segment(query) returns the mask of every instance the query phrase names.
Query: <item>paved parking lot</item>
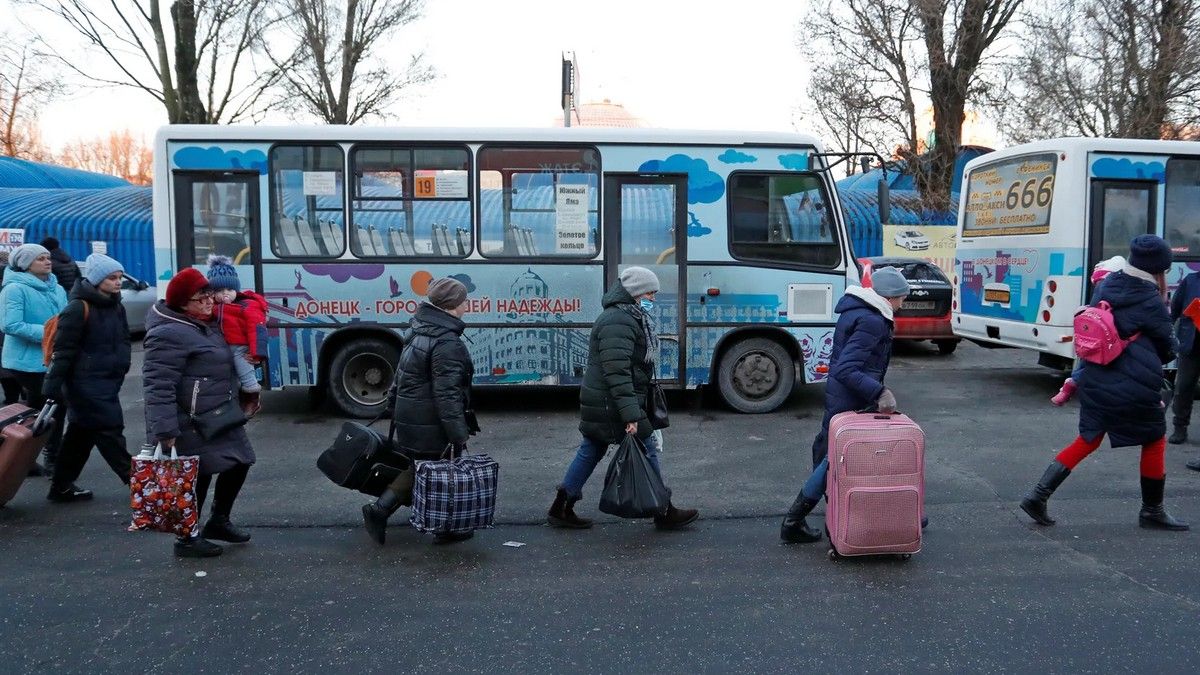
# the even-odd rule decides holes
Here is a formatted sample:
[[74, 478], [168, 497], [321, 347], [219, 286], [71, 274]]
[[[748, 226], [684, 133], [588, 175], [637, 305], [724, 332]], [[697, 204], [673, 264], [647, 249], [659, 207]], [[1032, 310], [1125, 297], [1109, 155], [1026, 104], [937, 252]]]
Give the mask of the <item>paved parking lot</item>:
[[[126, 533], [128, 495], [95, 457], [80, 482], [97, 493], [89, 504], [59, 506], [46, 503], [44, 482], [30, 482], [0, 516], [0, 584], [7, 607], [0, 617], [0, 660], [10, 672], [123, 672], [161, 668], [219, 672], [405, 671], [634, 672], [756, 671], [897, 672], [1193, 672], [1200, 633], [1197, 533], [1171, 534], [1138, 529], [1137, 450], [1101, 450], [1085, 461], [1051, 501], [1059, 526], [1034, 528], [1015, 505], [1055, 452], [1075, 435], [1076, 408], [1056, 409], [1047, 402], [1062, 380], [1028, 353], [966, 346], [947, 358], [920, 344], [899, 347], [889, 379], [903, 409], [927, 431], [927, 509], [932, 521], [923, 551], [911, 560], [827, 561], [825, 545], [779, 546], [778, 521], [808, 471], [810, 444], [821, 419], [822, 386], [801, 387], [782, 410], [763, 416], [734, 415], [709, 396], [676, 395], [662, 463], [679, 504], [701, 509], [701, 520], [687, 532], [659, 533], [643, 522], [622, 522], [595, 512], [601, 472], [589, 484], [579, 512], [601, 522], [591, 531], [563, 533], [540, 523], [577, 440], [574, 390], [483, 391], [477, 396], [483, 433], [472, 446], [501, 462], [500, 525], [457, 547], [436, 547], [404, 525], [404, 510], [397, 514], [386, 548], [375, 547], [362, 532], [358, 508], [366, 498], [331, 486], [315, 469], [315, 460], [342, 420], [309, 408], [303, 391], [272, 392], [250, 431], [259, 458], [233, 516], [254, 533], [254, 541], [212, 561], [175, 561], [167, 536]], [[1200, 475], [1182, 468], [1197, 446], [1169, 447], [1167, 504], [1177, 516], [1200, 525]], [[141, 435], [140, 383], [135, 373], [126, 382], [129, 438]]]

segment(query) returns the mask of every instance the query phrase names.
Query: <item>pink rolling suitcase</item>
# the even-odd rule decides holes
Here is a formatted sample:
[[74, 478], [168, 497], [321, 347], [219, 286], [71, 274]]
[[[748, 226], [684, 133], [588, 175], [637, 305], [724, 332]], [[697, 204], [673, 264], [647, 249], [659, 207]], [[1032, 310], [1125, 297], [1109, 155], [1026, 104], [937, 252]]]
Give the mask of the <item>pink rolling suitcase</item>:
[[832, 417], [829, 430], [829, 470], [827, 476], [827, 496], [826, 527], [831, 544], [830, 557], [886, 554], [907, 557], [921, 549], [924, 488], [924, 433], [918, 425], [903, 414], [864, 413], [846, 412]]

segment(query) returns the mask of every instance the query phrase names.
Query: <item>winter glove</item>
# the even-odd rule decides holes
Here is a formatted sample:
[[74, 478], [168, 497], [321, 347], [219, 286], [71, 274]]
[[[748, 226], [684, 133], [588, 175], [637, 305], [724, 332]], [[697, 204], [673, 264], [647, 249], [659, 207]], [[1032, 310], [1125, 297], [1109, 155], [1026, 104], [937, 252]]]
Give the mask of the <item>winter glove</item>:
[[44, 398], [56, 400], [62, 400], [62, 392], [63, 384], [61, 380], [48, 378], [43, 381], [42, 394]]
[[876, 404], [879, 411], [886, 414], [890, 414], [896, 411], [897, 402], [895, 397], [891, 390], [885, 387], [882, 392]]

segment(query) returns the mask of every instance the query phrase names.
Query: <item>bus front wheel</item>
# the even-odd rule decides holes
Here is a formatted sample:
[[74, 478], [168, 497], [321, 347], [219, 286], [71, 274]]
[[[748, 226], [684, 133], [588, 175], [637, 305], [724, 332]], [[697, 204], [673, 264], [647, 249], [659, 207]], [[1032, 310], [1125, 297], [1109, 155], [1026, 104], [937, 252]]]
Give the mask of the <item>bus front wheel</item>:
[[399, 351], [394, 345], [379, 339], [366, 338], [349, 341], [338, 350], [331, 362], [328, 377], [330, 395], [336, 407], [348, 416], [360, 418], [374, 417], [380, 413], [386, 403], [387, 394], [394, 378], [395, 368], [399, 358]]
[[791, 394], [795, 381], [795, 368], [793, 359], [784, 347], [772, 340], [764, 338], [751, 338], [736, 343], [724, 353], [718, 367], [718, 386], [722, 397], [732, 409], [745, 413], [768, 413], [780, 407]]

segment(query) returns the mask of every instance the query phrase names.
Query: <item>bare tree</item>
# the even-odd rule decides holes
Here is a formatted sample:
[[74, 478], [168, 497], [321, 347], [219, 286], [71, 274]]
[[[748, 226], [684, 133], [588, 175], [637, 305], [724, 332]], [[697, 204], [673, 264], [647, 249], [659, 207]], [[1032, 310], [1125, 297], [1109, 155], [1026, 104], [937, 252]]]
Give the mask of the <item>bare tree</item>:
[[283, 92], [282, 104], [290, 109], [314, 116], [330, 124], [354, 124], [368, 117], [385, 115], [388, 105], [404, 92], [434, 78], [433, 69], [425, 64], [422, 53], [413, 54], [404, 68], [394, 69], [374, 56], [380, 47], [394, 48], [396, 41], [389, 39], [401, 28], [421, 17], [421, 0], [283, 0], [277, 4], [279, 21], [295, 37], [296, 51], [283, 59], [273, 55]]
[[111, 132], [108, 136], [76, 141], [66, 145], [57, 158], [58, 162], [67, 166], [121, 177], [136, 185], [149, 185], [152, 180], [153, 157], [151, 148], [142, 140], [134, 137], [129, 130]]
[[[916, 101], [921, 92], [924, 59], [920, 46], [920, 27], [910, 0], [813, 0], [798, 39], [799, 49], [809, 55], [821, 55], [814, 59], [813, 81], [819, 95], [826, 96], [840, 89], [858, 99], [861, 112], [860, 122], [871, 121], [867, 127], [889, 141], [874, 139], [868, 146], [897, 144], [912, 151], [919, 151]], [[828, 126], [825, 114], [840, 115], [820, 108], [816, 112]], [[837, 122], [839, 129], [850, 121]], [[881, 128], [889, 129], [885, 134], [879, 134]]]
[[968, 102], [979, 95], [979, 77], [986, 53], [1001, 36], [1023, 0], [912, 0], [922, 29], [929, 71], [929, 93], [934, 116], [933, 146], [914, 175], [927, 206], [940, 211], [950, 208], [950, 191]]
[[47, 151], [42, 143], [37, 121], [39, 109], [64, 90], [54, 71], [29, 48], [28, 42], [15, 37], [0, 34], [0, 154], [28, 159], [41, 160], [47, 158]]
[[100, 3], [83, 0], [18, 0], [55, 16], [78, 35], [86, 48], [83, 57], [63, 51], [58, 45], [43, 40], [44, 47], [74, 73], [94, 85], [132, 87], [144, 91], [164, 106], [169, 123], [211, 124], [232, 122], [250, 118], [263, 110], [263, 95], [273, 83], [271, 68], [260, 74], [253, 66], [253, 49], [266, 26], [265, 11], [268, 0], [173, 0], [164, 16], [161, 0], [110, 0]]
[[1008, 137], [1019, 142], [1048, 136], [1071, 135], [1159, 138], [1192, 137], [1200, 120], [1200, 0], [1047, 0], [1025, 13], [1028, 36], [1023, 50], [1010, 67], [1012, 87], [1008, 104], [1000, 107], [1002, 129]]
[[[890, 153], [897, 135], [892, 121], [896, 118], [887, 112], [891, 107], [879, 99], [866, 71], [860, 65], [839, 60], [828, 64], [824, 63], [815, 68], [809, 83], [807, 103], [803, 109], [804, 115], [818, 122], [818, 131], [822, 137], [832, 139], [831, 149], [846, 153], [872, 152], [885, 156]], [[846, 176], [852, 175], [856, 169], [857, 162], [846, 162]]]

